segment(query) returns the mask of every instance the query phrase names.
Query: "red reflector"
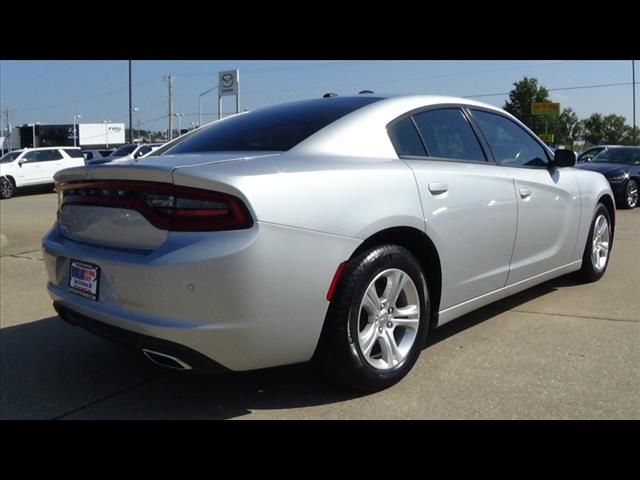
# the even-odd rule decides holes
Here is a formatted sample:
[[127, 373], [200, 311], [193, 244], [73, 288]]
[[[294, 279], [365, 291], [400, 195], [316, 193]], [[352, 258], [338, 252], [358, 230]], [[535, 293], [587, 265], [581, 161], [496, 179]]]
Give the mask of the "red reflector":
[[340, 263], [337, 268], [329, 287], [328, 292], [327, 290], [326, 298], [329, 302], [332, 301], [333, 296], [338, 283], [343, 272], [347, 262], [345, 261]]

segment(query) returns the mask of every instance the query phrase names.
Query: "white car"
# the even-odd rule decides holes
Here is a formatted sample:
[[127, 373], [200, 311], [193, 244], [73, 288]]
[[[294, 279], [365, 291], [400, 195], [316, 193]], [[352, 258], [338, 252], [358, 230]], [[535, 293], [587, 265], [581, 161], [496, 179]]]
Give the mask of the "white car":
[[511, 115], [495, 107], [467, 99], [443, 96], [360, 96], [320, 98], [267, 107], [220, 120], [189, 133], [137, 161], [69, 169], [56, 175], [59, 198], [59, 219], [43, 239], [43, 257], [48, 276], [48, 291], [62, 319], [133, 347], [158, 364], [180, 370], [251, 370], [314, 360], [333, 378], [360, 391], [375, 391], [395, 384], [411, 369], [423, 349], [429, 331], [485, 305], [560, 275], [577, 272], [587, 281], [599, 280], [607, 269], [614, 237], [615, 211], [613, 192], [603, 174], [573, 168], [576, 156], [569, 150], [550, 151], [533, 132]]
[[83, 154], [87, 163], [90, 163], [91, 160], [96, 160], [110, 156], [116, 149], [94, 149], [92, 150], [83, 150]]
[[159, 148], [160, 148], [161, 144], [130, 144], [120, 147], [109, 155], [103, 158], [96, 158], [92, 160], [88, 160], [86, 164], [95, 165], [110, 162], [123, 163], [140, 158], [150, 153]]
[[28, 148], [15, 150], [4, 155], [0, 160], [0, 198], [9, 198], [15, 194], [17, 188], [43, 184], [50, 184], [54, 182], [53, 177], [58, 171], [66, 168], [83, 166], [85, 162], [81, 149], [77, 147], [43, 147], [39, 148]]

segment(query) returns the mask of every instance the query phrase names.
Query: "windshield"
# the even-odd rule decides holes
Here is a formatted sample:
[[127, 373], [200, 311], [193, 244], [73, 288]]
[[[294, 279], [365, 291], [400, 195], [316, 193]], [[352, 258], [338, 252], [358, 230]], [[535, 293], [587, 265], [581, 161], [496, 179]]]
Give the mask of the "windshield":
[[594, 163], [612, 163], [634, 165], [640, 165], [640, 148], [611, 148], [600, 153], [594, 157], [591, 162]]
[[287, 151], [324, 127], [355, 110], [382, 99], [374, 97], [332, 97], [287, 103], [240, 114], [198, 129], [159, 149], [150, 156], [219, 151]]
[[20, 151], [15, 151], [6, 154], [0, 158], [0, 163], [9, 163], [15, 160], [22, 152]]
[[128, 155], [133, 152], [137, 145], [128, 145], [121, 147], [111, 154], [111, 157], [120, 157]]

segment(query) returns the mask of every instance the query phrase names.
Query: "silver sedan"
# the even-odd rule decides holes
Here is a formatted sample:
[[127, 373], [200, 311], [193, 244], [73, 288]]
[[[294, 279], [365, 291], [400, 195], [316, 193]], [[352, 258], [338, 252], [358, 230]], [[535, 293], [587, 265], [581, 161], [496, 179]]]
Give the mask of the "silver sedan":
[[552, 151], [518, 120], [498, 108], [464, 98], [365, 95], [311, 99], [245, 112], [210, 124], [181, 137], [138, 161], [67, 169], [56, 175], [59, 203], [58, 220], [42, 240], [50, 295], [61, 318], [95, 333], [136, 348], [156, 363], [180, 370], [249, 370], [315, 360], [328, 375], [362, 392], [388, 388], [407, 374], [418, 358], [430, 330], [482, 306], [555, 277], [573, 272], [592, 282], [603, 276], [610, 258], [615, 221], [614, 197], [602, 174], [572, 168], [576, 159], [572, 151]]

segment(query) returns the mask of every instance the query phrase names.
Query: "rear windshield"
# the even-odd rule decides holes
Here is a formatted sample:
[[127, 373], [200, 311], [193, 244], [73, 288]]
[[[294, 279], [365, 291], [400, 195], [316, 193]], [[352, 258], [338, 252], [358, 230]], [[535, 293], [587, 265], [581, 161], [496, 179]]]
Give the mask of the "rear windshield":
[[111, 154], [111, 156], [115, 157], [119, 157], [128, 155], [133, 152], [133, 150], [137, 148], [137, 145], [127, 145], [122, 147], [121, 147]]
[[219, 151], [287, 151], [327, 125], [348, 114], [371, 103], [381, 100], [380, 97], [331, 97], [295, 102], [269, 107], [238, 115], [193, 131], [176, 141], [166, 145], [148, 156], [155, 156], [166, 154], [176, 154]]
[[635, 165], [640, 165], [640, 148], [613, 148], [604, 151], [592, 158], [592, 163], [613, 163]]

